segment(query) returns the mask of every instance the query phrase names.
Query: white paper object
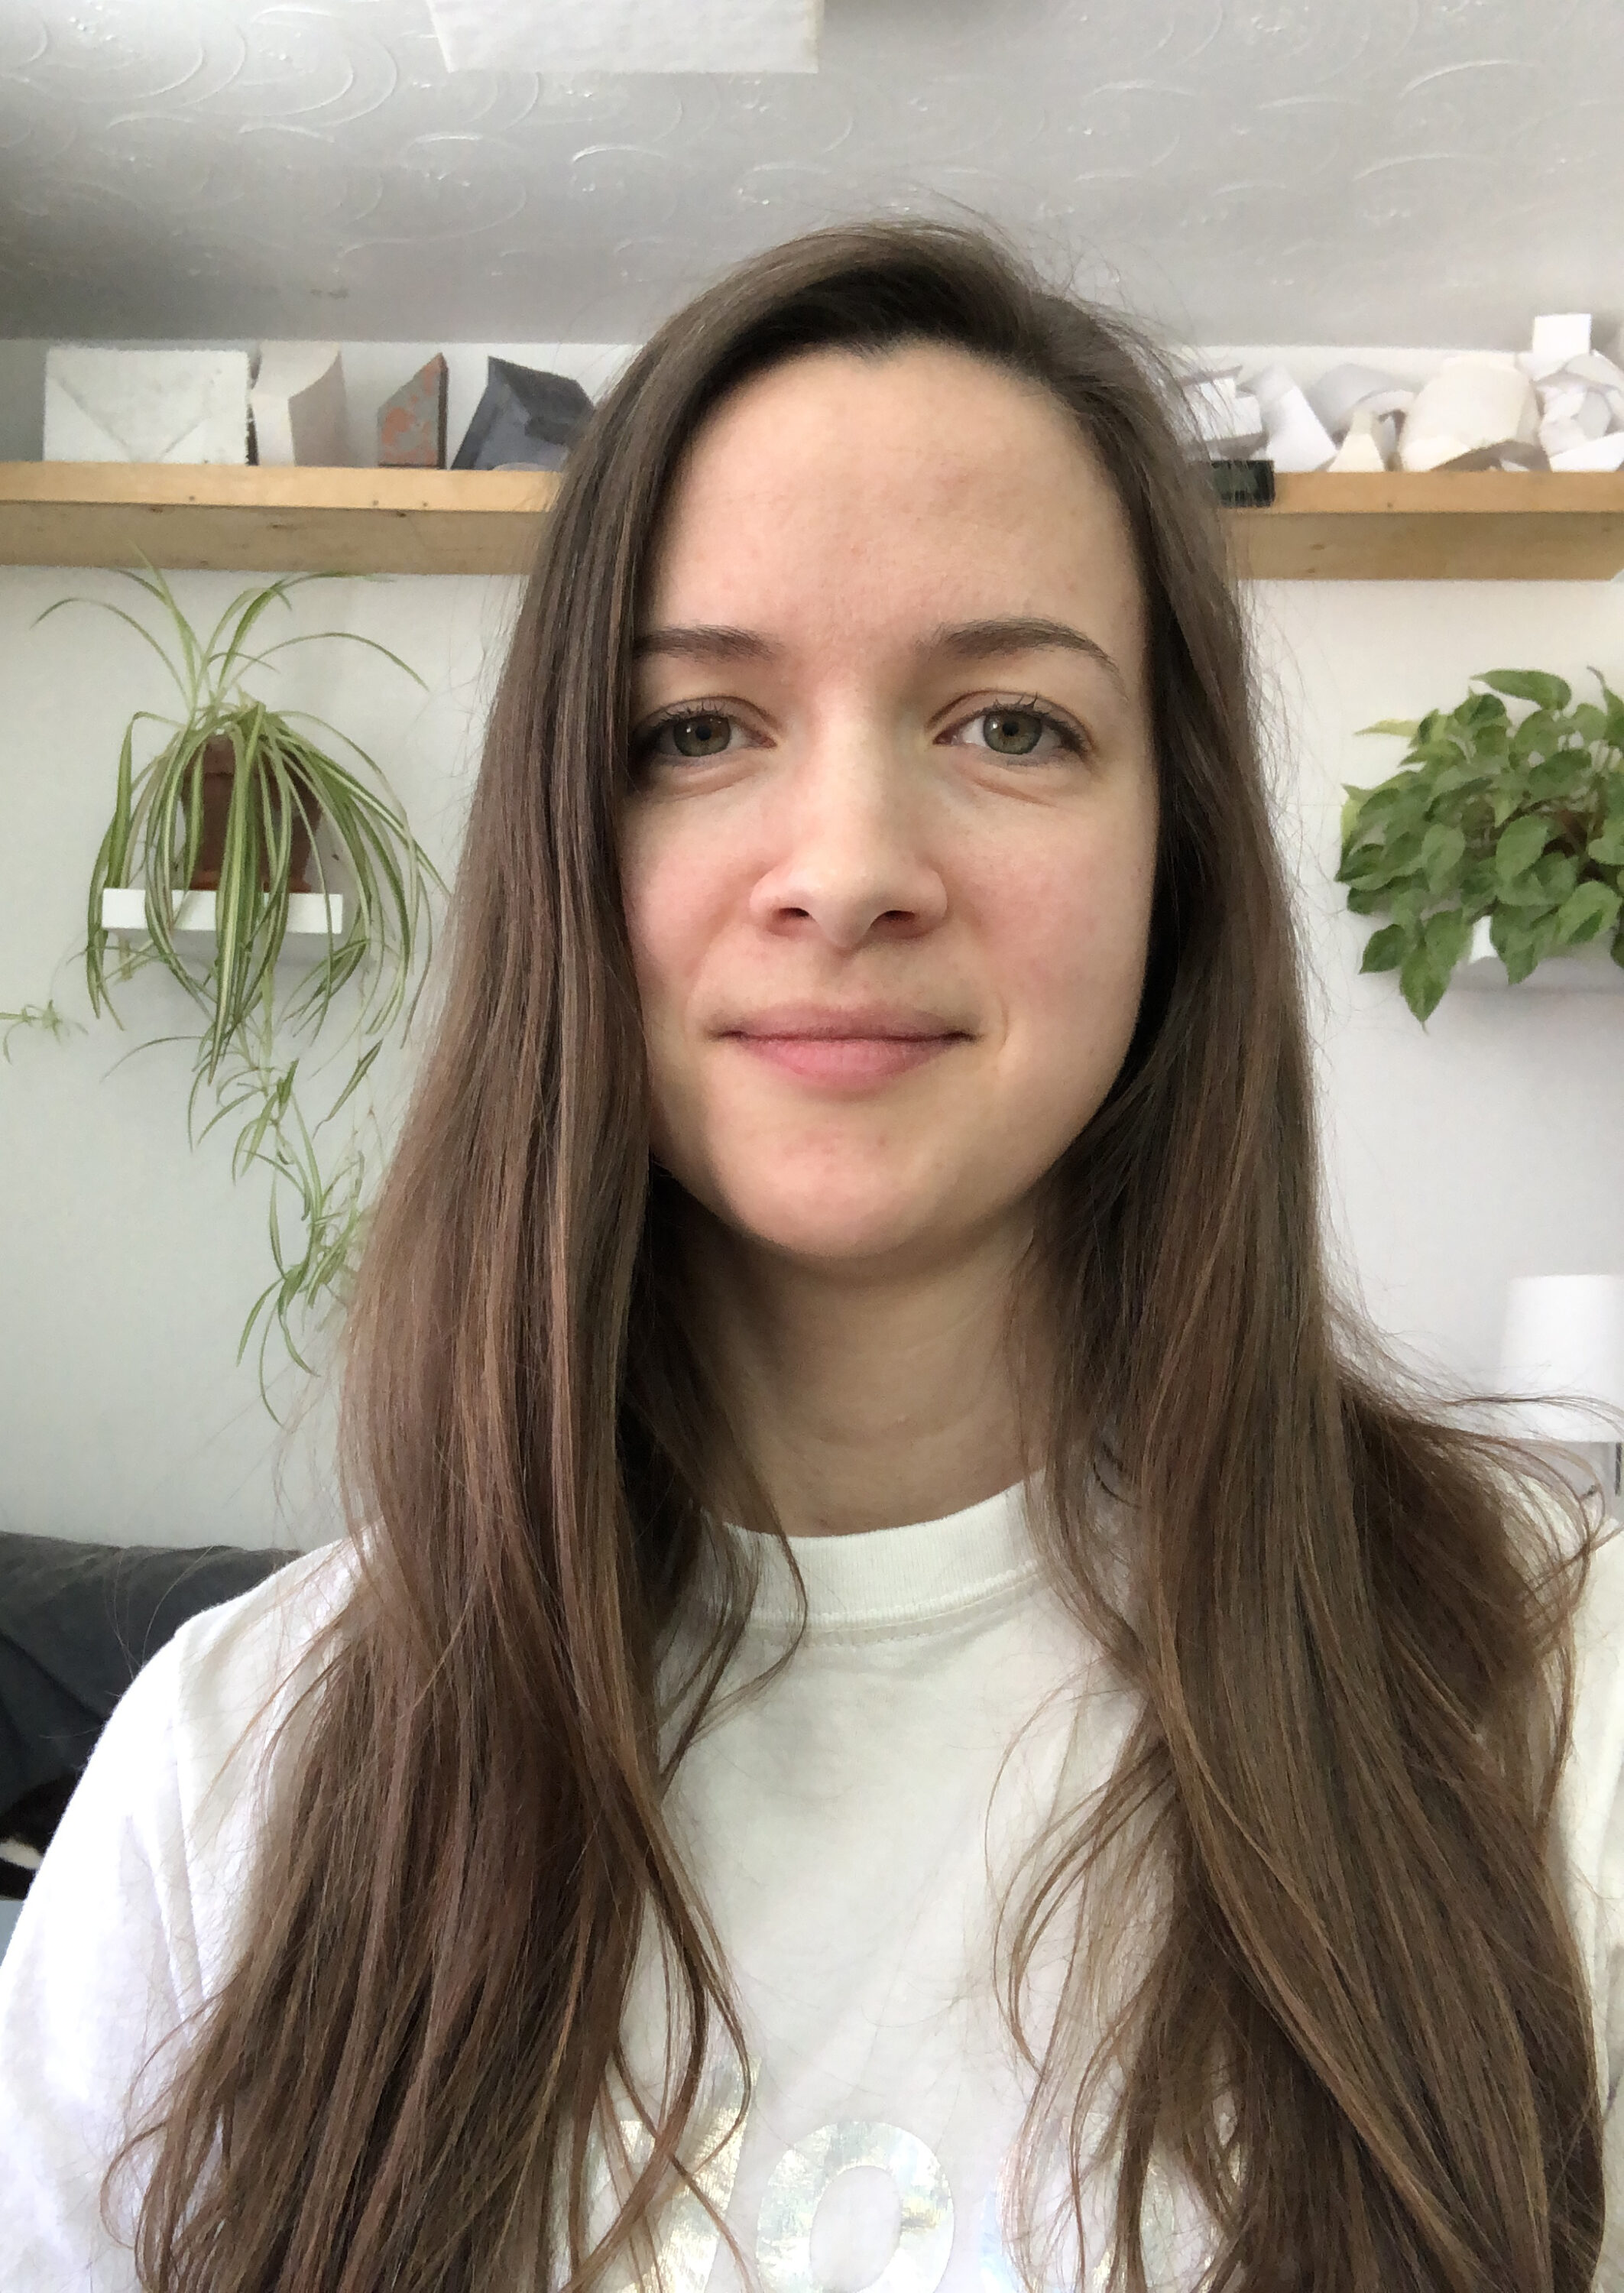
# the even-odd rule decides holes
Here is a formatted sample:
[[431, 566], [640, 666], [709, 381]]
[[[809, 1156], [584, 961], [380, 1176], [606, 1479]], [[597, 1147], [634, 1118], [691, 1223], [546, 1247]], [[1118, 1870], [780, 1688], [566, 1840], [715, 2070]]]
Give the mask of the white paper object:
[[1535, 378], [1543, 415], [1578, 415], [1579, 399], [1569, 394], [1586, 390], [1601, 397], [1606, 411], [1608, 427], [1624, 426], [1624, 370], [1601, 353], [1592, 352], [1572, 359], [1547, 377]]
[[1186, 403], [1200, 441], [1210, 458], [1246, 458], [1262, 450], [1268, 434], [1256, 396], [1238, 388], [1233, 371], [1188, 377], [1184, 384]]
[[44, 458], [49, 460], [244, 465], [247, 458], [248, 360], [246, 351], [120, 349], [63, 344], [47, 350], [45, 378]]
[[1564, 372], [1588, 384], [1604, 390], [1624, 391], [1624, 369], [1603, 353], [1593, 351], [1566, 361]]
[[1611, 410], [1605, 394], [1576, 383], [1564, 388], [1542, 393], [1543, 414], [1539, 427], [1539, 442], [1549, 455], [1603, 438], [1611, 426]]
[[1447, 466], [1468, 455], [1499, 456], [1502, 450], [1531, 447], [1538, 442], [1539, 406], [1532, 383], [1513, 357], [1484, 352], [1461, 354], [1446, 361], [1437, 375], [1422, 385], [1406, 418], [1399, 443], [1399, 462], [1406, 471], [1423, 472]]
[[1570, 359], [1588, 353], [1591, 348], [1592, 320], [1589, 312], [1538, 315], [1532, 322], [1530, 357], [1538, 361], [1553, 361], [1557, 364], [1565, 364]]
[[1354, 409], [1346, 433], [1329, 467], [1337, 473], [1381, 473], [1390, 468], [1396, 446], [1396, 420], [1392, 415], [1375, 415], [1367, 406]]
[[812, 72], [817, 69], [821, 0], [427, 0], [428, 11], [447, 69], [521, 70], [558, 76], [583, 72], [726, 73]]
[[1305, 394], [1321, 421], [1335, 441], [1345, 437], [1355, 409], [1363, 407], [1379, 416], [1407, 412], [1416, 394], [1388, 372], [1349, 361], [1329, 370]]
[[251, 397], [258, 461], [266, 466], [335, 466], [348, 462], [345, 394], [341, 352], [333, 344], [282, 343], [263, 344]]
[[1549, 382], [1536, 386], [1543, 419], [1574, 422], [1587, 437], [1600, 437], [1610, 425], [1610, 410], [1606, 394], [1570, 376], [1565, 369]]
[[1597, 439], [1584, 440], [1574, 445], [1548, 453], [1551, 470], [1586, 471], [1612, 471], [1624, 467], [1624, 430], [1614, 430]]
[[1509, 1283], [1498, 1379], [1502, 1390], [1514, 1395], [1574, 1397], [1578, 1406], [1537, 1398], [1517, 1413], [1520, 1430], [1532, 1438], [1556, 1440], [1617, 1440], [1619, 1433], [1588, 1401], [1605, 1410], [1624, 1407], [1624, 1278], [1604, 1276], [1521, 1277]]
[[1266, 452], [1279, 471], [1289, 472], [1319, 471], [1331, 464], [1337, 447], [1304, 393], [1283, 365], [1276, 364], [1267, 367], [1252, 378], [1249, 387], [1258, 404], [1266, 429]]

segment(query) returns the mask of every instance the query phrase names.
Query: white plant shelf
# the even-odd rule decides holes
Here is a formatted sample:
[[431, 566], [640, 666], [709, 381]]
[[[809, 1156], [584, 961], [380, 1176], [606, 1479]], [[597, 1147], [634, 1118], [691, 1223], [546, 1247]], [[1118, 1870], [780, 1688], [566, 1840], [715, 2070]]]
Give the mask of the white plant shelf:
[[[1517, 991], [1624, 993], [1624, 968], [1612, 960], [1607, 940], [1570, 955], [1547, 957], [1517, 987]], [[1453, 982], [1471, 988], [1506, 991], [1509, 984], [1505, 968], [1491, 944], [1490, 919], [1483, 918], [1475, 924], [1467, 953], [1453, 975]]]
[[[295, 894], [289, 895], [286, 939], [324, 943], [329, 934], [337, 940], [343, 929], [343, 895]], [[215, 937], [217, 894], [210, 890], [185, 892], [177, 904], [174, 936], [179, 944], [190, 947], [206, 944]], [[141, 887], [108, 887], [101, 894], [101, 920], [104, 929], [125, 936], [147, 935], [146, 892]]]

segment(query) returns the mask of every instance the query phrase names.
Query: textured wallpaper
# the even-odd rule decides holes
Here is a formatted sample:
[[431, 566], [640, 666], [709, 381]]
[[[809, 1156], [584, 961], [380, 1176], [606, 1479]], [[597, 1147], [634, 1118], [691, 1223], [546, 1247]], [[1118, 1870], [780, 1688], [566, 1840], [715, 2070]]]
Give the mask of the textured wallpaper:
[[546, 77], [447, 69], [422, 0], [0, 0], [0, 335], [634, 339], [723, 263], [811, 224], [883, 209], [988, 214], [1087, 288], [1119, 294], [1189, 340], [1521, 343], [1534, 308], [1624, 312], [1624, 9], [1618, 0], [828, 0], [816, 75]]

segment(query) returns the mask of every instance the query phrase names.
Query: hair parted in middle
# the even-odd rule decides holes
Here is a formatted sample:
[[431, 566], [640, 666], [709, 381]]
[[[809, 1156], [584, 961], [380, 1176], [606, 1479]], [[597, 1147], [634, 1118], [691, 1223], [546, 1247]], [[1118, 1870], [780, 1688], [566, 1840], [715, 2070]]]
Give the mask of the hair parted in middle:
[[[170, 2293], [470, 2293], [536, 2280], [588, 2293], [626, 2261], [644, 2266], [712, 2056], [747, 2050], [722, 1948], [665, 1816], [667, 1784], [736, 1654], [752, 1587], [709, 1514], [777, 1530], [687, 1305], [693, 1206], [650, 1161], [648, 1079], [616, 854], [630, 769], [631, 646], [674, 480], [707, 417], [746, 378], [805, 353], [941, 344], [1049, 393], [1124, 506], [1144, 594], [1160, 833], [1147, 983], [1134, 1041], [1110, 1097], [1044, 1183], [1025, 1280], [1056, 1367], [1027, 1403], [1041, 1458], [1031, 1516], [1052, 1585], [1137, 1695], [1142, 1715], [1088, 1819], [1041, 1838], [1004, 1922], [998, 1979], [1032, 2080], [1029, 2151], [1057, 2123], [1076, 2200], [1106, 2091], [1117, 2184], [1115, 2285], [1144, 2293], [1141, 2223], [1154, 2160], [1187, 2176], [1214, 2222], [1207, 2286], [1259, 2293], [1584, 2293], [1601, 2239], [1600, 2104], [1585, 1982], [1548, 1864], [1555, 1782], [1570, 1730], [1569, 1628], [1586, 1535], [1505, 1446], [1440, 1422], [1335, 1300], [1324, 1269], [1309, 1067], [1290, 910], [1259, 769], [1241, 626], [1204, 472], [1191, 465], [1153, 351], [1122, 320], [1053, 290], [988, 233], [887, 222], [815, 233], [746, 263], [660, 328], [599, 407], [568, 465], [492, 714], [456, 890], [441, 1010], [376, 1218], [349, 1329], [343, 1422], [346, 1491], [361, 1570], [287, 1755], [239, 1957], [171, 2092], [141, 2224], [142, 2283]], [[650, 1937], [668, 1975], [667, 2078], [640, 2103], [656, 2138], [609, 2235], [589, 2225], [593, 2141], [630, 2071], [623, 2015]], [[1054, 2029], [1031, 2030], [1028, 1977], [1041, 1937], [1068, 1934], [1071, 1973]], [[1113, 1965], [1149, 1901], [1156, 1916], [1126, 1992]], [[702, 1575], [715, 1630], [687, 1638]]]

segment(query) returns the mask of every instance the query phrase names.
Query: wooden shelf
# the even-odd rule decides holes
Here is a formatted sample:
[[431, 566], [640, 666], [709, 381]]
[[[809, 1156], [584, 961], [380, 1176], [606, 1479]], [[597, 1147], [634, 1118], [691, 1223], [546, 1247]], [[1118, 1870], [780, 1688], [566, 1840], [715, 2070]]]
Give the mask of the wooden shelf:
[[0, 565], [111, 566], [149, 563], [168, 569], [481, 573], [526, 571], [534, 557], [543, 516], [557, 490], [556, 474], [422, 470], [0, 462]]
[[[553, 474], [0, 462], [0, 564], [105, 566], [149, 562], [166, 568], [512, 574], [528, 570], [559, 480]], [[1273, 508], [1227, 513], [1234, 566], [1242, 578], [1274, 579], [1599, 579], [1624, 572], [1624, 474], [1493, 473], [1281, 476]]]
[[1228, 513], [1234, 567], [1245, 578], [1276, 579], [1610, 579], [1624, 570], [1624, 474], [1473, 472], [1469, 473], [1282, 475], [1273, 508]]

